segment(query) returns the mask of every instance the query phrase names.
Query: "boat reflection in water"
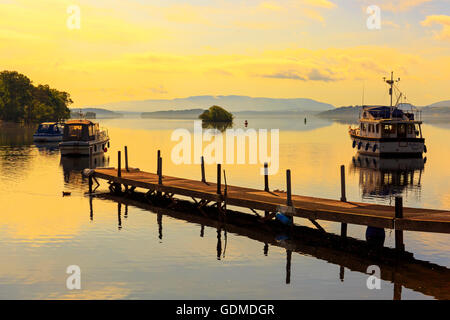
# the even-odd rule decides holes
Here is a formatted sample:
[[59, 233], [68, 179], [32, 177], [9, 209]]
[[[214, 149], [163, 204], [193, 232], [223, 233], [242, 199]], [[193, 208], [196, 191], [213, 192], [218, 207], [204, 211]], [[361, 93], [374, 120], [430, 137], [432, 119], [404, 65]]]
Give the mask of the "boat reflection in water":
[[[404, 195], [407, 197], [411, 191], [416, 198], [420, 197], [421, 180], [426, 158], [419, 157], [415, 158], [384, 158], [358, 154], [353, 157], [350, 171], [353, 173], [359, 172], [359, 183], [361, 190], [363, 199], [391, 199], [396, 196]], [[368, 226], [366, 232], [366, 239], [369, 244], [377, 246], [383, 246], [385, 239], [385, 229]]]
[[59, 150], [59, 142], [36, 142], [34, 143], [36, 147], [39, 151], [47, 152], [50, 152]]
[[383, 158], [358, 154], [353, 157], [350, 168], [350, 172], [354, 173], [359, 172], [359, 184], [361, 188], [363, 198], [383, 198], [388, 199], [397, 195], [403, 194], [408, 197], [408, 191], [412, 191], [416, 197], [420, 196], [421, 183], [422, 175], [427, 158]]
[[82, 185], [84, 180], [81, 174], [82, 170], [89, 168], [93, 168], [104, 167], [109, 165], [109, 156], [105, 156], [104, 154], [98, 154], [91, 157], [77, 157], [61, 156], [60, 166], [62, 166], [64, 175], [64, 182], [75, 185]]

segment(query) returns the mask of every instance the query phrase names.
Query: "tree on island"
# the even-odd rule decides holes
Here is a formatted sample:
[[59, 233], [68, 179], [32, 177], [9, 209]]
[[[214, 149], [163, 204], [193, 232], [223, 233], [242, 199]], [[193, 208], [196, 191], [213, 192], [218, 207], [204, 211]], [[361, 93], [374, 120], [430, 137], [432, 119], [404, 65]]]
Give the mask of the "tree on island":
[[56, 90], [51, 88], [47, 85], [42, 85], [34, 86], [28, 77], [15, 71], [4, 71], [0, 73], [0, 119], [5, 121], [24, 122], [28, 122], [61, 121], [70, 117], [70, 110], [67, 105], [73, 103], [68, 93]]
[[202, 121], [207, 122], [232, 122], [233, 120], [233, 115], [229, 112], [222, 108], [222, 107], [214, 105], [207, 110], [204, 111], [199, 117]]

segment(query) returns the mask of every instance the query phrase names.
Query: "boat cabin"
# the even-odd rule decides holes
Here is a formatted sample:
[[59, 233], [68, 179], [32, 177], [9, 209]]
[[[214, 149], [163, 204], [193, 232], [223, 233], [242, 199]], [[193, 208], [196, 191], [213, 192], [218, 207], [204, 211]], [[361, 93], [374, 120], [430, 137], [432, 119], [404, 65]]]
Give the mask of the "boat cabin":
[[98, 123], [94, 123], [88, 120], [81, 119], [79, 120], [70, 120], [65, 123], [64, 130], [63, 141], [91, 141], [96, 140], [100, 131]]
[[406, 112], [400, 109], [386, 106], [379, 106], [377, 107], [368, 107], [364, 108], [360, 119], [359, 134], [361, 136], [371, 138], [422, 138], [421, 125], [422, 121], [416, 121], [414, 113]]
[[38, 127], [37, 131], [35, 132], [38, 134], [61, 134], [63, 130], [63, 126], [59, 123], [55, 122], [44, 122], [46, 123], [41, 123]]

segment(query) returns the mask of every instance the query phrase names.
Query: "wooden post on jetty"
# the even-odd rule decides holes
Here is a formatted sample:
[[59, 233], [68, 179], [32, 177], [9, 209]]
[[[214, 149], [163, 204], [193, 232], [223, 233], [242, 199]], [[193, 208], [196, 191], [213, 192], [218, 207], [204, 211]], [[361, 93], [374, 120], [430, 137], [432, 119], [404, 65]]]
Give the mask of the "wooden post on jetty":
[[162, 182], [162, 157], [159, 157], [158, 162], [159, 166], [158, 164], [159, 167], [158, 182], [161, 186]]
[[[403, 231], [401, 230], [395, 230], [395, 248], [400, 251], [404, 251], [405, 248], [403, 238]], [[403, 217], [403, 201], [402, 197], [395, 197], [395, 219], [402, 219]], [[395, 229], [397, 229], [396, 227], [395, 225]]]
[[[287, 196], [287, 206], [290, 207], [294, 204], [292, 204], [292, 199], [291, 182], [291, 171], [289, 168], [286, 172]], [[293, 216], [289, 216], [291, 223], [293, 222]]]
[[127, 172], [129, 171], [128, 162], [128, 153], [127, 146], [124, 147], [125, 157], [125, 168]]
[[[156, 170], [158, 177], [158, 183], [161, 184], [162, 184], [161, 171], [161, 166], [162, 164], [160, 158], [161, 160], [161, 152], [159, 149], [157, 152], [157, 172]], [[156, 192], [157, 196], [161, 196], [162, 193], [159, 191]]]
[[221, 164], [217, 164], [217, 194], [221, 195]]
[[344, 202], [346, 202], [346, 194], [345, 177], [345, 166], [343, 165], [341, 165], [341, 198], [340, 200]]
[[[346, 195], [345, 176], [345, 166], [343, 165], [342, 164], [340, 168], [341, 176], [341, 201], [346, 202]], [[347, 236], [347, 223], [341, 223], [341, 235], [344, 240]]]
[[[271, 190], [269, 190], [268, 173], [268, 164], [266, 161], [264, 164], [264, 191], [268, 192]], [[265, 213], [265, 217], [269, 216], [270, 212], [266, 210]]]
[[265, 188], [264, 186], [264, 191], [269, 192], [268, 174], [268, 164], [266, 161], [264, 164], [264, 182]]
[[286, 172], [287, 196], [287, 206], [292, 206], [291, 186], [291, 171], [288, 169]]
[[156, 170], [157, 175], [159, 175], [160, 165], [159, 158], [160, 160], [161, 153], [159, 149], [157, 152], [157, 172]]
[[118, 165], [117, 176], [120, 177], [121, 177], [121, 151], [118, 151]]
[[205, 172], [204, 156], [201, 156], [201, 177], [202, 177], [201, 181], [204, 183], [206, 183]]

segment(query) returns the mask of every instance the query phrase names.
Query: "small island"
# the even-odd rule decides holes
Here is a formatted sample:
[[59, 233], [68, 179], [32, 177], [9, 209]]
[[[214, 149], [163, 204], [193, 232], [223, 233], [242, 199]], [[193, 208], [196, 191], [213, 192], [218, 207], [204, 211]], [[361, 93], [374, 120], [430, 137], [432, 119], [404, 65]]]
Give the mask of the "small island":
[[234, 116], [229, 112], [222, 108], [222, 107], [214, 105], [207, 110], [204, 111], [199, 117], [202, 121], [207, 122], [225, 122], [232, 123], [233, 121]]

